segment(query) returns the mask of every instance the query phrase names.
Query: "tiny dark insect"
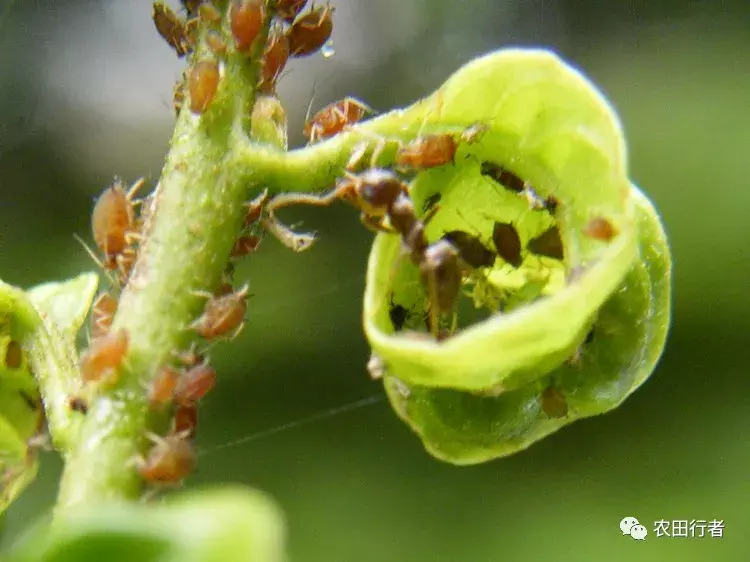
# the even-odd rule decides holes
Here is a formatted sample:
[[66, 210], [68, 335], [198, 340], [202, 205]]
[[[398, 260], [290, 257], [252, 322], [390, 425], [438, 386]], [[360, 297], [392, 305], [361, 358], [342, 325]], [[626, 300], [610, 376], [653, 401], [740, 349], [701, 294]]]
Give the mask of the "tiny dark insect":
[[180, 58], [192, 51], [193, 47], [193, 42], [190, 37], [186, 23], [170, 8], [161, 2], [154, 2], [152, 17], [157, 30], [161, 36], [175, 51]]
[[88, 414], [88, 405], [84, 399], [76, 396], [71, 396], [68, 400], [68, 407], [73, 411], [78, 412], [84, 415]]
[[389, 317], [394, 328], [394, 331], [402, 331], [409, 316], [409, 310], [403, 306], [394, 302], [392, 298], [389, 308]]
[[527, 245], [527, 249], [534, 254], [560, 260], [564, 259], [564, 249], [558, 228], [553, 226], [537, 237], [530, 240]]
[[322, 6], [313, 6], [309, 12], [296, 18], [288, 32], [291, 57], [302, 57], [312, 55], [320, 50], [331, 37], [333, 26], [333, 16], [334, 8], [328, 5]]
[[23, 353], [22, 348], [19, 342], [11, 339], [6, 346], [5, 361], [5, 367], [9, 369], [17, 369], [21, 367], [23, 362]]
[[295, 20], [298, 15], [304, 8], [308, 1], [309, 0], [278, 0], [276, 6], [276, 15], [291, 24]]
[[440, 202], [442, 197], [441, 193], [435, 193], [426, 199], [423, 205], [423, 212], [425, 213], [433, 208]]
[[190, 70], [188, 81], [188, 86], [190, 97], [190, 108], [191, 112], [197, 115], [201, 115], [207, 110], [215, 95], [218, 88], [220, 77], [218, 65], [214, 60], [206, 59], [197, 62]]
[[519, 177], [502, 166], [488, 161], [486, 161], [481, 163], [481, 174], [490, 178], [501, 184], [504, 188], [517, 193], [522, 193], [525, 187], [525, 182]]
[[500, 257], [515, 268], [518, 268], [522, 263], [523, 259], [521, 253], [521, 244], [519, 235], [516, 229], [512, 224], [508, 223], [495, 222], [492, 239], [495, 246]]
[[458, 250], [462, 260], [473, 268], [490, 267], [495, 263], [496, 254], [482, 243], [479, 237], [463, 231], [453, 230], [445, 233], [442, 238], [453, 244]]
[[248, 52], [252, 47], [261, 30], [265, 17], [265, 2], [262, 0], [234, 0], [230, 10], [230, 26], [234, 38], [237, 51], [244, 53]]
[[453, 162], [457, 149], [457, 142], [451, 134], [436, 134], [417, 138], [401, 148], [397, 151], [395, 162], [397, 167], [401, 169], [422, 170], [444, 165]]
[[195, 465], [195, 454], [185, 434], [169, 434], [163, 438], [156, 436], [150, 436], [155, 443], [151, 449], [146, 459], [139, 468], [139, 473], [147, 482], [160, 484], [177, 483], [189, 475]]
[[568, 406], [564, 395], [560, 390], [551, 386], [544, 390], [541, 396], [541, 406], [544, 413], [551, 418], [561, 418], [567, 416], [568, 412]]
[[602, 241], [608, 241], [616, 236], [617, 232], [614, 226], [605, 217], [595, 217], [588, 222], [584, 227], [582, 232], [587, 237]]

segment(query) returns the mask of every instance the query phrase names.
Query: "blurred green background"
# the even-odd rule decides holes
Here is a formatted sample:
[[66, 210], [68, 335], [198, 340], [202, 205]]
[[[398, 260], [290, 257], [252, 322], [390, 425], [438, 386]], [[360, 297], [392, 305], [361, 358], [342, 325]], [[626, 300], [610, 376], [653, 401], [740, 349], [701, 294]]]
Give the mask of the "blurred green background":
[[[614, 413], [572, 425], [516, 456], [471, 468], [456, 468], [431, 459], [384, 401], [218, 451], [216, 446], [381, 392], [363, 370], [369, 354], [359, 326], [364, 273], [370, 238], [349, 209], [341, 208], [293, 215], [320, 232], [321, 242], [308, 254], [294, 255], [271, 240], [238, 270], [253, 291], [247, 328], [236, 342], [218, 345], [212, 356], [222, 380], [200, 409], [199, 447], [205, 452], [188, 486], [242, 482], [272, 494], [287, 513], [291, 559], [302, 562], [338, 560], [481, 561], [516, 560], [748, 560], [750, 551], [750, 437], [747, 353], [750, 340], [748, 147], [750, 143], [750, 11], [748, 1], [450, 0], [331, 0], [336, 9], [335, 57], [293, 61], [281, 87], [293, 132], [300, 131], [312, 95], [314, 109], [346, 95], [357, 95], [379, 110], [406, 104], [436, 88], [448, 75], [473, 56], [508, 45], [550, 46], [593, 78], [617, 106], [629, 140], [631, 175], [660, 208], [674, 251], [674, 323], [663, 359], [651, 379]], [[92, 198], [118, 174], [131, 181], [140, 175], [157, 180], [172, 126], [171, 87], [182, 69], [153, 29], [148, 0], [22, 0], [6, 15], [0, 28], [0, 278], [21, 286], [68, 277], [93, 266], [72, 235], [88, 238]], [[2, 540], [5, 545], [53, 504], [61, 462], [52, 453], [43, 455], [41, 476], [7, 513]], [[659, 519], [719, 519], [725, 522], [725, 538], [655, 538], [652, 523]], [[644, 544], [622, 536], [617, 525], [624, 516], [636, 516], [650, 531]]]

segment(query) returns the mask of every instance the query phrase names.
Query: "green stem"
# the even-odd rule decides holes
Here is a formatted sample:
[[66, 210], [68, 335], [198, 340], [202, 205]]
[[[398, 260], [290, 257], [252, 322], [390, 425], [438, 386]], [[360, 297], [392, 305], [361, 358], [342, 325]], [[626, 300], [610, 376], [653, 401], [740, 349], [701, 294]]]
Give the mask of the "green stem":
[[[229, 253], [243, 221], [244, 203], [250, 196], [252, 187], [243, 176], [233, 173], [231, 164], [238, 139], [247, 139], [236, 133], [249, 127], [249, 115], [254, 101], [260, 55], [265, 40], [266, 28], [249, 58], [233, 52], [227, 56], [219, 89], [208, 111], [200, 117], [192, 115], [186, 105], [179, 117], [161, 178], [155, 193], [155, 202], [131, 279], [122, 294], [112, 330], [126, 330], [131, 340], [117, 386], [103, 388], [91, 406], [77, 443], [67, 455], [57, 506], [58, 515], [75, 506], [110, 500], [131, 500], [140, 497], [143, 483], [136, 469], [136, 461], [148, 445], [147, 432], [165, 421], [150, 413], [147, 402], [147, 389], [158, 368], [171, 360], [173, 352], [184, 349], [195, 336], [188, 327], [200, 312], [205, 300], [195, 292], [215, 289], [228, 262]], [[202, 46], [194, 57], [208, 56]], [[244, 146], [245, 151], [261, 150], [252, 146]]]

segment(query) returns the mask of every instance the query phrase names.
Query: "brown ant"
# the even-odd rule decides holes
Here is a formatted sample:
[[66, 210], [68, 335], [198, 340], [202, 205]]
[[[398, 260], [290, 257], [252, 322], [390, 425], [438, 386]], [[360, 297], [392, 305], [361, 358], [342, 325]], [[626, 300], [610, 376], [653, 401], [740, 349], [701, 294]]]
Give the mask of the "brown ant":
[[244, 324], [247, 306], [248, 286], [244, 286], [239, 291], [217, 297], [213, 295], [201, 295], [209, 297], [203, 313], [191, 326], [201, 337], [211, 340], [234, 332], [235, 336], [240, 332]]
[[609, 241], [617, 235], [617, 231], [610, 221], [603, 217], [595, 217], [586, 224], [583, 229], [583, 234], [587, 237], [602, 241]]
[[180, 58], [188, 54], [193, 50], [194, 44], [189, 32], [187, 24], [170, 8], [162, 2], [154, 2], [152, 17], [157, 30], [163, 39], [171, 46]]
[[564, 250], [562, 241], [557, 226], [552, 226], [540, 235], [530, 240], [527, 244], [527, 249], [534, 254], [560, 260], [564, 259]]
[[328, 41], [332, 33], [334, 8], [327, 4], [324, 6], [314, 7], [307, 13], [296, 18], [288, 31], [288, 36], [290, 48], [291, 57], [303, 57], [311, 55], [320, 50]]
[[331, 137], [341, 132], [348, 126], [359, 121], [367, 114], [374, 111], [358, 99], [347, 97], [341, 100], [324, 107], [305, 123], [304, 133], [311, 143]]
[[237, 51], [241, 53], [246, 53], [250, 50], [259, 34], [266, 17], [264, 0], [233, 0], [230, 10], [230, 25], [232, 34], [234, 38]]
[[508, 223], [495, 222], [493, 229], [493, 242], [500, 257], [515, 268], [519, 268], [523, 260], [521, 253], [521, 243], [519, 235], [516, 229], [512, 224]]
[[207, 110], [217, 91], [220, 79], [220, 74], [218, 65], [216, 61], [210, 59], [206, 59], [197, 62], [190, 70], [188, 78], [188, 87], [190, 95], [190, 109], [193, 114], [198, 115], [202, 114]]
[[140, 475], [149, 483], [166, 484], [178, 483], [190, 474], [195, 464], [195, 453], [190, 443], [187, 439], [187, 434], [183, 433], [173, 433], [163, 437], [151, 434], [147, 435], [154, 444], [145, 460], [140, 460], [138, 470]]
[[128, 349], [129, 343], [127, 331], [121, 330], [92, 340], [89, 349], [80, 359], [80, 369], [82, 377], [85, 382], [102, 380], [106, 376], [119, 368]]

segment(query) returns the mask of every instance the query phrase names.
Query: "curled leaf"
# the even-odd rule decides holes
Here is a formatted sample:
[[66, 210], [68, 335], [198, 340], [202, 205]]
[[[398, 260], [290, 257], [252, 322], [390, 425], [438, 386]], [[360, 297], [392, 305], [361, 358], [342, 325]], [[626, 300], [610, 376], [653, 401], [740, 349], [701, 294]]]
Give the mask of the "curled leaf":
[[[418, 432], [433, 455], [460, 464], [479, 462], [518, 451], [570, 421], [614, 408], [650, 374], [664, 344], [669, 315], [669, 253], [657, 213], [627, 178], [624, 140], [614, 111], [586, 79], [547, 51], [508, 50], [483, 57], [460, 69], [433, 95], [404, 110], [377, 120], [378, 130], [386, 130], [390, 119], [403, 123], [398, 138], [411, 134], [451, 134], [460, 140], [452, 163], [419, 172], [410, 184], [410, 195], [416, 207], [434, 215], [425, 228], [429, 244], [461, 230], [498, 254], [494, 262], [475, 260], [461, 246], [463, 293], [440, 325], [438, 340], [428, 331], [431, 307], [435, 305], [434, 286], [440, 287], [440, 276], [427, 283], [419, 268], [404, 258], [403, 242], [395, 235], [379, 234], [369, 260], [364, 313], [365, 333], [383, 367], [386, 390], [398, 414]], [[397, 306], [404, 320], [394, 324], [393, 311]], [[437, 211], [428, 208], [438, 199]]]

